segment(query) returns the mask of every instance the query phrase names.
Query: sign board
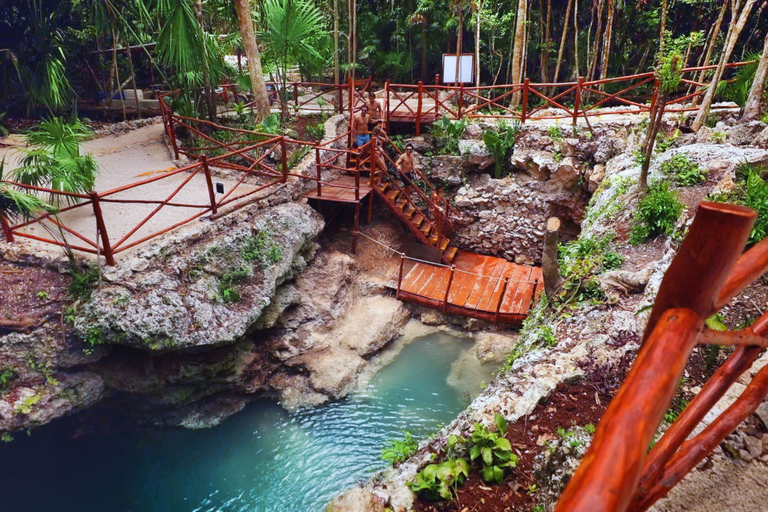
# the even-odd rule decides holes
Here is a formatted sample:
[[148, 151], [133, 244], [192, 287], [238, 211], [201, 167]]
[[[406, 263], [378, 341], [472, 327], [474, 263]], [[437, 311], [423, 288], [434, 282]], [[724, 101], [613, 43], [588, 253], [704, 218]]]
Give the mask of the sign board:
[[[459, 61], [459, 81], [463, 83], [470, 83], [473, 81], [474, 61], [474, 54], [461, 54]], [[444, 84], [453, 83], [457, 83], [456, 76], [456, 54], [443, 54], [443, 70], [442, 75]]]

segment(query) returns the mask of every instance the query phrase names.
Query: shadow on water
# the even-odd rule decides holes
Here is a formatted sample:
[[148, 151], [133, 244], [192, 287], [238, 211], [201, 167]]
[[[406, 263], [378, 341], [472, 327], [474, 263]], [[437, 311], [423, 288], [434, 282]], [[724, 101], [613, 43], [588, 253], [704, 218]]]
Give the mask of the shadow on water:
[[212, 429], [193, 431], [181, 429], [137, 431], [126, 434], [99, 434], [77, 440], [70, 440], [56, 423], [0, 448], [0, 508], [5, 512], [242, 512], [319, 512], [334, 495], [384, 466], [378, 455], [387, 438], [400, 437], [406, 428], [420, 440], [454, 418], [468, 403], [468, 392], [448, 385], [450, 368], [473, 343], [438, 332], [415, 340], [404, 347], [398, 356], [375, 374], [366, 384], [346, 399], [318, 408], [288, 413], [277, 404], [264, 400], [251, 404], [244, 411]]

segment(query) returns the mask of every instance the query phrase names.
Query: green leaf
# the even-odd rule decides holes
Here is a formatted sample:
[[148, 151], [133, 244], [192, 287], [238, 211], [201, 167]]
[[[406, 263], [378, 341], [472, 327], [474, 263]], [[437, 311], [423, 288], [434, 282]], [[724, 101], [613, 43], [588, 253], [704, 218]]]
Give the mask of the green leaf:
[[481, 450], [482, 457], [484, 464], [488, 465], [492, 464], [493, 460], [493, 454], [491, 448], [487, 447], [482, 447]]
[[507, 427], [507, 423], [505, 419], [501, 414], [497, 413], [495, 415], [495, 423], [497, 427], [499, 434], [503, 436], [506, 431]]

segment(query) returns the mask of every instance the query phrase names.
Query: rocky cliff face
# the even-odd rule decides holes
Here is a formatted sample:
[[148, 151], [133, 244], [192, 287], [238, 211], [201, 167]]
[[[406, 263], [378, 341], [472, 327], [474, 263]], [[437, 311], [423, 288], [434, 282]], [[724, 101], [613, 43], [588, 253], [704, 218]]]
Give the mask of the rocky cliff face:
[[[590, 148], [592, 161], [579, 164], [587, 184], [596, 169], [600, 177], [593, 184], [594, 192], [581, 223], [581, 238], [608, 239], [610, 244], [605, 250], [615, 251], [623, 257], [621, 269], [599, 275], [599, 285], [606, 298], [602, 301], [578, 301], [565, 307], [551, 308], [542, 302], [535, 308], [522, 330], [508, 367], [449, 425], [421, 445], [420, 451], [408, 461], [371, 479], [363, 490], [350, 493], [355, 503], [377, 502], [376, 506], [358, 507], [356, 511], [374, 511], [383, 506], [399, 512], [412, 509], [414, 496], [404, 485], [431, 460], [431, 452], [441, 452], [449, 435], [471, 432], [476, 421], [491, 427], [494, 413], [499, 413], [512, 422], [524, 419], [530, 424], [534, 419], [528, 417], [540, 401], [548, 396], [560, 383], [584, 378], [594, 371], [609, 374], [637, 349], [649, 312], [646, 306], [652, 304], [664, 274], [676, 252], [678, 244], [674, 238], [660, 238], [639, 246], [632, 246], [627, 241], [638, 199], [637, 184], [640, 168], [631, 151], [639, 145], [640, 135], [620, 128], [609, 128], [615, 135], [607, 137], [605, 143], [574, 142], [574, 147]], [[678, 222], [677, 232], [682, 233], [695, 214], [696, 205], [710, 193], [732, 188], [736, 169], [742, 162], [768, 165], [768, 127], [762, 124], [746, 127], [731, 122], [722, 125], [726, 139], [735, 143], [713, 143], [711, 133], [684, 134], [652, 160], [650, 182], [662, 178], [661, 165], [677, 154], [684, 153], [708, 172], [708, 181], [698, 186], [678, 189], [685, 208]], [[513, 234], [517, 213], [513, 209], [520, 191], [514, 177], [497, 180], [481, 175], [472, 178], [458, 190], [456, 202], [464, 211], [477, 212], [476, 227], [468, 226], [475, 236], [465, 241], [480, 249], [498, 250], [505, 243], [518, 248], [525, 247], [524, 237], [538, 237], [537, 228], [524, 223], [526, 235]], [[734, 435], [734, 453], [753, 465], [764, 458], [761, 441], [745, 441], [742, 432]], [[557, 468], [557, 478], [541, 478], [554, 483], [552, 488], [542, 489], [547, 503], [554, 503], [561, 490], [560, 485], [569, 478], [562, 466]], [[538, 166], [525, 172], [530, 184], [546, 161], [526, 156], [527, 166]], [[688, 497], [675, 502], [659, 504], [657, 510], [687, 510]], [[328, 507], [335, 512], [351, 512], [343, 496]], [[723, 508], [706, 499], [698, 499], [697, 511]], [[748, 297], [738, 297], [732, 307], [754, 308]], [[714, 477], [720, 479], [741, 463], [718, 469]], [[545, 216], [545, 201], [533, 204], [541, 221]], [[499, 205], [510, 210], [506, 219], [495, 210]], [[542, 342], [542, 337], [550, 332], [557, 341]], [[732, 503], [750, 504], [757, 502], [750, 498]], [[699, 495], [693, 488], [679, 496]], [[762, 475], [766, 468], [761, 464], [754, 474]], [[719, 452], [714, 458], [721, 460], [729, 459]], [[690, 477], [701, 485], [706, 478]], [[577, 464], [571, 459], [568, 464], [572, 471]], [[768, 304], [760, 304], [757, 308], [764, 311]], [[753, 138], [742, 135], [746, 128]]]

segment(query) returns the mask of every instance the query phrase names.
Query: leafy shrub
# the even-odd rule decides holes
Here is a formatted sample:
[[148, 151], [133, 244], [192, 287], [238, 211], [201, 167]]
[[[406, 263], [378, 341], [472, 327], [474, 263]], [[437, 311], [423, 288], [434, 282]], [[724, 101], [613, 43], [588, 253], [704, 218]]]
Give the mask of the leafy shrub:
[[675, 155], [661, 165], [661, 170], [663, 174], [673, 179], [677, 185], [686, 186], [696, 185], [705, 181], [707, 176], [708, 171], [699, 167], [696, 163], [691, 160], [687, 154], [680, 153]]
[[320, 122], [315, 124], [308, 124], [305, 129], [310, 140], [318, 141], [322, 139], [325, 133], [324, 122]]
[[432, 131], [438, 140], [438, 144], [446, 154], [458, 154], [458, 143], [468, 123], [467, 118], [462, 118], [456, 121], [452, 121], [444, 114], [440, 120], [434, 122], [432, 126]]
[[495, 156], [495, 170], [494, 174], [496, 178], [500, 178], [503, 172], [504, 166], [508, 158], [514, 151], [517, 136], [520, 130], [520, 124], [517, 120], [511, 125], [507, 125], [502, 118], [498, 126], [499, 132], [492, 130], [486, 130], [483, 134], [483, 140], [487, 148]]
[[499, 432], [490, 432], [481, 423], [475, 423], [475, 429], [471, 437], [473, 445], [470, 450], [470, 457], [473, 462], [479, 459], [482, 466], [480, 472], [481, 476], [485, 482], [502, 484], [506, 469], [516, 467], [519, 459], [511, 450], [511, 443], [503, 436], [507, 427], [507, 423], [503, 416], [497, 413], [494, 419]]
[[276, 135], [280, 133], [282, 128], [280, 122], [279, 116], [275, 113], [271, 113], [259, 124], [254, 127], [254, 130], [261, 133], [271, 134]]
[[392, 439], [387, 442], [381, 453], [382, 460], [395, 465], [403, 462], [416, 453], [418, 446], [417, 442], [413, 438], [410, 432], [405, 431], [403, 440], [396, 439]]
[[655, 148], [655, 152], [662, 153], [670, 149], [674, 144], [680, 135], [680, 130], [675, 130], [672, 135], [668, 136], [660, 132], [658, 133]]
[[9, 383], [17, 377], [16, 373], [13, 369], [9, 368], [4, 368], [0, 374], [0, 393], [7, 391]]
[[248, 238], [241, 251], [241, 256], [245, 261], [258, 263], [260, 267], [265, 268], [281, 261], [282, 257], [282, 247], [276, 243], [268, 231], [258, 231], [252, 237]]
[[539, 339], [543, 342], [546, 347], [551, 347], [557, 344], [557, 339], [555, 335], [551, 326], [547, 325], [548, 326], [542, 326], [539, 331]]
[[312, 150], [312, 146], [307, 145], [303, 145], [291, 153], [290, 157], [287, 162], [288, 168], [293, 168]]
[[576, 301], [591, 300], [601, 300], [605, 297], [600, 286], [594, 277], [602, 272], [618, 268], [623, 262], [623, 258], [620, 254], [608, 250], [613, 239], [613, 234], [600, 239], [587, 236], [583, 236], [576, 240], [565, 244], [561, 244], [558, 250], [560, 273], [565, 280], [562, 289], [567, 300], [575, 299]]
[[16, 414], [26, 415], [30, 414], [34, 406], [41, 400], [41, 396], [37, 395], [31, 395], [15, 405], [14, 410]]
[[218, 283], [218, 291], [216, 295], [217, 299], [227, 303], [238, 302], [241, 298], [236, 285], [244, 281], [252, 275], [251, 269], [244, 264], [239, 267], [228, 271], [219, 276]]
[[659, 235], [670, 235], [674, 230], [677, 221], [683, 209], [683, 204], [679, 201], [677, 193], [669, 189], [668, 183], [662, 181], [652, 186], [646, 195], [639, 203], [634, 222], [630, 234], [630, 243], [637, 245]]
[[748, 241], [749, 245], [754, 244], [765, 238], [768, 233], [768, 182], [762, 179], [759, 172], [755, 171], [749, 173], [746, 182], [744, 204], [749, 207], [757, 211], [758, 215]]
[[407, 484], [409, 488], [427, 500], [435, 500], [442, 499], [449, 500], [453, 498], [456, 488], [464, 483], [469, 476], [470, 466], [466, 459], [462, 458], [450, 459], [438, 464], [430, 464], [416, 474], [415, 479]]
[[70, 295], [73, 299], [86, 301], [90, 299], [94, 289], [99, 279], [99, 272], [97, 267], [89, 264], [82, 266], [74, 265], [70, 265], [69, 272], [71, 279], [68, 289]]

